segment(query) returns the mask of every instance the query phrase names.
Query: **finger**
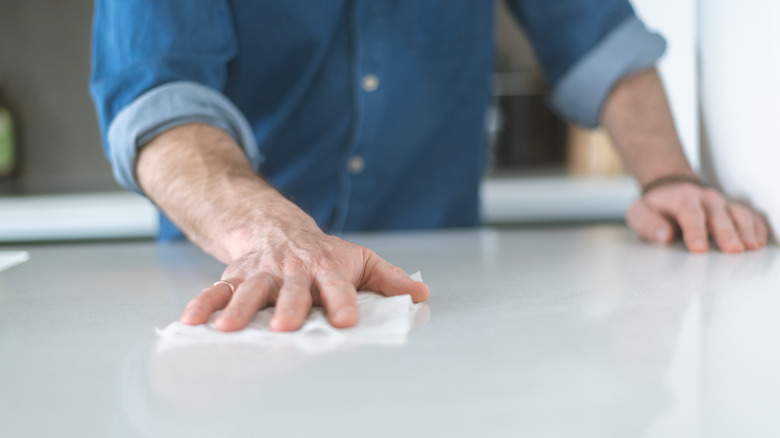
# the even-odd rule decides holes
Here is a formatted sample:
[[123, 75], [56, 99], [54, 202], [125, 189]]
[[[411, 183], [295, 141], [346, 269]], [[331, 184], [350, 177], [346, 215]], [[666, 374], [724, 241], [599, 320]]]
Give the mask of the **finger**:
[[354, 326], [358, 320], [357, 295], [356, 289], [353, 284], [342, 277], [332, 273], [324, 273], [315, 277], [315, 285], [319, 293], [322, 304], [326, 311], [330, 322], [334, 327], [341, 328]]
[[[201, 293], [190, 301], [186, 307], [180, 319], [181, 323], [189, 325], [197, 325], [206, 323], [213, 313], [224, 308], [230, 300], [233, 293], [229, 286], [221, 283], [217, 283], [209, 287], [205, 288]], [[236, 279], [227, 280], [236, 287], [240, 284], [240, 280]]]
[[387, 296], [392, 296], [409, 294], [414, 302], [424, 302], [429, 298], [430, 292], [428, 287], [424, 283], [413, 280], [406, 272], [383, 259], [371, 251], [366, 249], [364, 257], [366, 261], [364, 270], [363, 279], [360, 285], [361, 290], [365, 289], [381, 293]]
[[704, 208], [698, 201], [688, 203], [680, 207], [678, 211], [673, 213], [682, 231], [684, 241], [688, 249], [693, 252], [706, 252], [708, 249], [708, 235], [706, 225], [706, 217]]
[[756, 235], [757, 240], [760, 246], [766, 246], [770, 237], [770, 230], [767, 224], [765, 217], [758, 212], [752, 211], [753, 214], [754, 228]]
[[732, 253], [744, 252], [744, 246], [740, 239], [731, 217], [727, 209], [725, 200], [718, 194], [707, 194], [704, 198], [704, 204], [707, 215], [707, 220], [709, 228], [720, 249], [725, 252]]
[[278, 287], [278, 283], [274, 277], [269, 274], [259, 274], [244, 281], [236, 289], [235, 293], [225, 308], [214, 322], [214, 326], [221, 331], [234, 331], [242, 329], [248, 325], [258, 311], [266, 306], [270, 295], [272, 295]]
[[755, 215], [747, 208], [738, 204], [730, 204], [727, 208], [736, 226], [739, 235], [746, 249], [751, 250], [755, 250], [761, 247], [756, 230]]
[[276, 306], [273, 317], [270, 323], [271, 329], [275, 331], [294, 331], [300, 329], [312, 307], [311, 281], [306, 276], [294, 276], [285, 278], [276, 302]]
[[765, 221], [762, 216], [758, 214], [754, 214], [754, 227], [756, 231], [757, 239], [762, 247], [767, 245], [769, 237], [769, 230], [767, 226]]
[[667, 244], [671, 242], [674, 236], [674, 226], [665, 216], [655, 211], [642, 200], [633, 203], [628, 210], [626, 218], [630, 228], [634, 230], [642, 239], [660, 244]]

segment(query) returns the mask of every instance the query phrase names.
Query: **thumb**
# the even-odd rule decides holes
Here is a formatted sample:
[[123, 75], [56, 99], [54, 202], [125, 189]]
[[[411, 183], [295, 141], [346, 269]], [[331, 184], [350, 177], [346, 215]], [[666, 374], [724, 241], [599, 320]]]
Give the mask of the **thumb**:
[[409, 294], [414, 302], [424, 302], [429, 298], [430, 292], [428, 287], [424, 283], [413, 280], [408, 274], [398, 267], [391, 264], [377, 255], [372, 251], [366, 249], [364, 269], [363, 275], [358, 290], [368, 290], [380, 293], [386, 296], [393, 296]]

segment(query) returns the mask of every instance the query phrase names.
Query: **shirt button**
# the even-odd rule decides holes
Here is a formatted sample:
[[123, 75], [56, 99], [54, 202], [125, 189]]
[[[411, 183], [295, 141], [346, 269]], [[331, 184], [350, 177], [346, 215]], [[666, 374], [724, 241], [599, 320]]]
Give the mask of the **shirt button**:
[[365, 166], [365, 162], [363, 158], [359, 155], [355, 155], [350, 158], [348, 163], [349, 171], [354, 174], [359, 174], [364, 170]]
[[363, 77], [362, 82], [362, 88], [367, 92], [372, 92], [377, 89], [379, 85], [379, 81], [378, 77], [372, 74], [368, 74]]

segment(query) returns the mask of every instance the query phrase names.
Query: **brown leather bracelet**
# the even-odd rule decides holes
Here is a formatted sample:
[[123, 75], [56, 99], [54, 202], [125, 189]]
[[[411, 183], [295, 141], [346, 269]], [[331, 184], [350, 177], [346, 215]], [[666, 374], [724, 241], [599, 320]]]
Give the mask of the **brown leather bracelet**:
[[672, 174], [670, 175], [666, 175], [655, 179], [643, 186], [641, 193], [643, 197], [651, 191], [663, 186], [688, 183], [686, 184], [692, 184], [703, 188], [705, 185], [697, 176], [686, 174]]

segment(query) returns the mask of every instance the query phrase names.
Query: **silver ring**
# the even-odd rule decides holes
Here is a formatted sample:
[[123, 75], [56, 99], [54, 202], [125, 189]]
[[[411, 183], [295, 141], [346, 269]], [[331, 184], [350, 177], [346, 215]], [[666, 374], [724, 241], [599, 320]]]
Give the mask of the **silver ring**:
[[231, 291], [231, 295], [235, 294], [235, 287], [233, 284], [226, 280], [219, 280], [213, 284], [213, 286], [217, 286], [219, 284], [223, 284], [227, 285], [230, 289]]

